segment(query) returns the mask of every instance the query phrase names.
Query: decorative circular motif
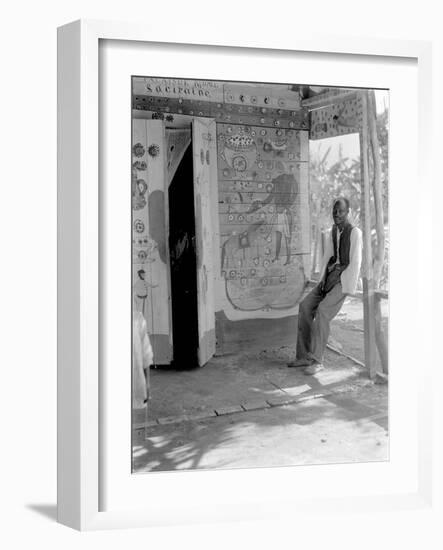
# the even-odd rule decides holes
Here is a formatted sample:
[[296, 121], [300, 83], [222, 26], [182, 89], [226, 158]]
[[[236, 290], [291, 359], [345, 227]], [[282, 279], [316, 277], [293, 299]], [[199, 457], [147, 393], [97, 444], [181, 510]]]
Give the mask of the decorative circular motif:
[[276, 133], [277, 136], [281, 136], [283, 135], [283, 131], [281, 130], [277, 130]]
[[142, 157], [145, 153], [145, 149], [141, 143], [136, 143], [133, 147], [133, 152], [134, 156], [138, 157]]
[[275, 120], [274, 122], [274, 126], [280, 126], [280, 121], [279, 120]]
[[291, 121], [290, 120], [289, 125], [292, 129], [294, 127], [294, 123], [295, 122]]
[[143, 233], [145, 228], [145, 226], [141, 219], [136, 219], [134, 222], [134, 228], [137, 233]]
[[273, 184], [271, 183], [269, 184], [267, 184], [266, 186], [266, 190], [269, 194], [273, 189]]
[[250, 103], [256, 104], [257, 102], [257, 97], [255, 96], [251, 96], [250, 101], [252, 102]]
[[267, 132], [266, 131], [265, 129], [262, 129], [260, 132], [261, 135], [264, 136], [265, 136]]
[[146, 261], [147, 257], [147, 252], [144, 250], [140, 250], [138, 253], [138, 259], [142, 262]]
[[235, 279], [236, 277], [236, 272], [235, 270], [231, 270], [229, 273], [229, 275], [231, 279]]
[[264, 102], [265, 104], [269, 104], [270, 102], [270, 97], [266, 96], [265, 98], [264, 96]]
[[147, 163], [144, 161], [136, 161], [133, 163], [133, 167], [138, 170], [141, 171], [145, 171], [147, 168]]
[[235, 170], [239, 172], [244, 172], [247, 168], [247, 162], [245, 158], [246, 157], [240, 156], [235, 156], [232, 161], [232, 165]]
[[140, 178], [141, 179], [137, 179], [137, 186], [140, 194], [143, 195], [145, 194], [148, 188], [148, 186], [145, 180]]
[[241, 213], [238, 217], [238, 221], [242, 222], [243, 220], [244, 222], [244, 217]]
[[278, 103], [278, 104], [280, 107], [284, 107], [285, 105], [285, 100], [283, 98], [279, 98]]
[[157, 144], [153, 144], [149, 146], [148, 150], [148, 154], [152, 157], [154, 158], [155, 157], [160, 153], [160, 148]]
[[228, 215], [228, 220], [231, 221], [235, 220], [234, 219], [234, 216], [231, 214]]

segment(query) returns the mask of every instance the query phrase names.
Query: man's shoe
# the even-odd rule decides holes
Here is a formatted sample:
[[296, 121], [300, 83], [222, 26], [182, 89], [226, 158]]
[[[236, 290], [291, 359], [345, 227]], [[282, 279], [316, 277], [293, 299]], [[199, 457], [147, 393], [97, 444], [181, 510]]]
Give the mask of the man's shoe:
[[324, 366], [320, 363], [314, 363], [304, 369], [304, 374], [307, 375], [313, 375], [324, 369]]
[[291, 368], [294, 367], [307, 367], [313, 364], [313, 360], [309, 358], [299, 358], [301, 359], [296, 359], [296, 360], [287, 364], [287, 366]]

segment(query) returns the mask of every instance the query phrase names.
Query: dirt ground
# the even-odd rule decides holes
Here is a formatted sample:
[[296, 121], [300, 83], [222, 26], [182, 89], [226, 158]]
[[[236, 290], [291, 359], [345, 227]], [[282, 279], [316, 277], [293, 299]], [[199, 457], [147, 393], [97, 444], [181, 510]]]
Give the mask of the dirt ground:
[[149, 429], [147, 439], [135, 442], [133, 456], [133, 468], [136, 473], [193, 469], [263, 467], [312, 464], [364, 462], [387, 460], [389, 452], [387, 394], [387, 386], [374, 386], [369, 393], [367, 388], [327, 397], [308, 400], [298, 404], [209, 418], [196, 421], [176, 423]]
[[[133, 472], [139, 472], [210, 468], [227, 468], [388, 460], [388, 386], [373, 384], [365, 368], [328, 349], [325, 355], [325, 369], [314, 376], [306, 376], [301, 369], [288, 368], [287, 363], [295, 357], [295, 345], [285, 346], [213, 358], [204, 368], [190, 370], [156, 369], [151, 372], [152, 399], [148, 411], [149, 427], [144, 431], [144, 411], [133, 411]], [[331, 326], [331, 344], [363, 362], [362, 302], [350, 299]], [[384, 321], [387, 324], [387, 310], [383, 309]]]

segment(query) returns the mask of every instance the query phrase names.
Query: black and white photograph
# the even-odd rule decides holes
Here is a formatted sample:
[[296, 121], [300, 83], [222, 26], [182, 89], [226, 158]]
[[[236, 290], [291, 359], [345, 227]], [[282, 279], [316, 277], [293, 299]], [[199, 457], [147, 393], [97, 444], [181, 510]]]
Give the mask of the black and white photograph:
[[425, 0], [418, 5], [373, 0], [366, 4], [342, 0], [270, 4], [232, 1], [172, 0], [166, 4], [80, 0], [55, 3], [22, 1], [3, 5], [2, 161], [2, 374], [2, 549], [50, 549], [272, 550], [300, 547], [304, 550], [440, 550], [443, 546], [443, 427], [442, 372], [440, 354], [443, 296], [439, 289], [442, 270], [441, 215], [443, 200], [440, 152], [442, 148], [443, 44], [439, 3]]
[[130, 201], [132, 209], [132, 270], [132, 363], [132, 460], [132, 474], [184, 470], [208, 470], [388, 461], [389, 457], [389, 386], [388, 382], [389, 270], [389, 90], [321, 85], [317, 84], [252, 82], [183, 79], [171, 76], [133, 75], [131, 85], [132, 132]]

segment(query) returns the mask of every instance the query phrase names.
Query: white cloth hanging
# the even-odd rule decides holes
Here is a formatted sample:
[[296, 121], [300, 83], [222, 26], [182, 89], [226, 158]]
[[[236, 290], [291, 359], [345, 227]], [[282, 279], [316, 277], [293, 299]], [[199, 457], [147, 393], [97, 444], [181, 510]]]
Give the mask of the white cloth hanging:
[[140, 409], [145, 407], [150, 397], [150, 389], [149, 368], [153, 361], [153, 353], [152, 348], [147, 330], [147, 326], [146, 321], [142, 313], [134, 308], [133, 313], [133, 355], [132, 359], [133, 375], [132, 379], [133, 389], [132, 396], [133, 408]]

